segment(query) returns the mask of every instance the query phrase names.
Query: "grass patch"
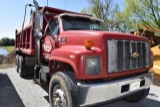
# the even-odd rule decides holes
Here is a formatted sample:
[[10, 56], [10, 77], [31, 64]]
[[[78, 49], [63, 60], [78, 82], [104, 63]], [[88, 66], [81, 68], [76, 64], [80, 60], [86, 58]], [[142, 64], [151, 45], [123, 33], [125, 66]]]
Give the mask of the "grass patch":
[[6, 49], [9, 53], [15, 50], [15, 47], [13, 46], [0, 46], [0, 48]]

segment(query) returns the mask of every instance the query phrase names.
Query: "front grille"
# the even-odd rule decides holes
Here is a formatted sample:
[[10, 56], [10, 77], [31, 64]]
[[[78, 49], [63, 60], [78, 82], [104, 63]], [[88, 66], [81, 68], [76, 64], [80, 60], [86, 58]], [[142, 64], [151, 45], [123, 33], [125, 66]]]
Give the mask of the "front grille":
[[123, 40], [109, 40], [107, 41], [108, 51], [108, 72], [110, 73], [117, 72], [121, 72], [123, 71], [136, 69], [143, 68], [147, 66], [149, 66], [150, 62], [150, 46], [148, 42], [139, 41]]

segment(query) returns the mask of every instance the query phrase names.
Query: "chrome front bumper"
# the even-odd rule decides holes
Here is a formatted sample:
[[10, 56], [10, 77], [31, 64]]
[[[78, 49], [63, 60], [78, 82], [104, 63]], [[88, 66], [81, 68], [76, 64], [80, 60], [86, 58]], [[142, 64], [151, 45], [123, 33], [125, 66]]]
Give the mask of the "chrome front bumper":
[[[80, 83], [76, 84], [79, 86], [79, 101], [80, 107], [92, 105], [101, 103], [114, 100], [133, 93], [138, 91], [141, 90], [149, 88], [152, 84], [153, 82], [154, 74], [152, 73], [149, 73], [145, 74], [130, 78], [118, 80], [110, 82], [101, 83], [93, 84], [84, 84]], [[141, 87], [135, 90], [131, 91], [130, 88], [130, 84], [138, 81], [141, 81]], [[129, 89], [127, 90], [125, 86], [128, 86]], [[122, 87], [125, 87], [125, 89], [124, 91]]]

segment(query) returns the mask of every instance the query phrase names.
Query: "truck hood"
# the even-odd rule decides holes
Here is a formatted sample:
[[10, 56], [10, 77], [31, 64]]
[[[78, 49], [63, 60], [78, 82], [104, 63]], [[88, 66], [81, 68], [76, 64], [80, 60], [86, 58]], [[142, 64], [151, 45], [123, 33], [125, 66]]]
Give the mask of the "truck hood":
[[129, 34], [117, 32], [100, 31], [82, 30], [84, 31], [80, 30], [82, 31], [76, 30], [72, 30], [68, 31], [63, 31], [65, 32], [61, 33], [62, 37], [66, 37], [66, 43], [64, 44], [69, 45], [84, 45], [84, 41], [87, 40], [92, 40], [93, 42], [93, 47], [101, 48], [103, 46], [103, 42], [104, 42], [108, 39], [123, 39], [130, 40], [145, 41], [149, 42], [149, 40], [147, 38], [133, 35], [134, 34]]
[[[148, 70], [149, 68], [150, 67], [146, 67], [138, 69], [127, 69], [122, 71], [124, 72], [118, 71], [112, 71], [110, 73], [108, 68], [112, 68], [107, 64], [109, 64], [108, 61], [113, 62], [109, 60], [107, 59], [111, 59], [116, 56], [112, 56], [112, 50], [110, 50], [111, 54], [107, 53], [109, 52], [107, 41], [110, 40], [114, 39], [116, 41], [122, 41], [124, 40], [129, 41], [130, 44], [132, 41], [143, 42], [149, 42], [149, 40], [147, 38], [133, 35], [132, 34], [128, 34], [116, 32], [98, 31], [86, 31], [88, 30], [82, 31], [77, 31], [73, 30], [75, 31], [66, 31], [62, 33], [61, 32], [60, 38], [61, 42], [61, 46], [64, 47], [63, 49], [71, 50], [76, 52], [77, 54], [81, 53], [85, 56], [82, 58], [86, 59], [88, 55], [89, 56], [101, 56], [103, 60], [102, 61], [102, 73], [99, 75], [88, 76], [85, 72], [86, 68], [86, 61], [84, 61], [84, 65], [83, 66], [79, 66], [80, 64], [79, 58], [78, 61], [73, 59], [71, 60], [75, 61], [77, 67], [81, 67], [83, 68], [78, 68], [80, 74], [79, 79], [93, 79], [98, 78], [96, 79], [105, 78], [118, 78], [123, 76], [123, 77], [136, 74], [141, 73]], [[93, 42], [93, 49], [95, 48], [96, 51], [85, 50], [84, 47], [84, 44], [85, 40], [92, 40]], [[124, 61], [126, 60], [122, 59], [123, 54], [119, 54], [119, 59], [114, 61], [116, 62], [113, 64], [119, 64], [120, 66], [119, 62]], [[127, 49], [126, 50], [124, 53], [126, 52], [127, 55], [130, 55], [129, 51], [131, 50]], [[67, 57], [70, 55], [70, 52], [68, 52], [69, 55], [67, 56], [67, 52], [65, 52], [66, 57]], [[117, 54], [119, 53], [122, 51], [117, 51]], [[113, 51], [114, 54], [116, 51]], [[65, 42], [61, 41], [64, 40]], [[64, 46], [66, 45], [67, 47]], [[119, 44], [118, 46], [120, 46]], [[81, 48], [82, 46], [83, 48]], [[128, 58], [127, 60], [129, 60]], [[108, 56], [109, 55], [111, 56]]]

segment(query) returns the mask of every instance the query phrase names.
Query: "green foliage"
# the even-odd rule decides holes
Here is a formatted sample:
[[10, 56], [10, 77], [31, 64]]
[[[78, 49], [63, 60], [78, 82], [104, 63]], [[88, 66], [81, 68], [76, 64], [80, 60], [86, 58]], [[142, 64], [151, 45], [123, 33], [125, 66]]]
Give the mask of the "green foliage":
[[2, 40], [0, 40], [0, 46], [4, 45], [4, 41]]
[[104, 21], [104, 25], [103, 28], [106, 30], [114, 30], [115, 28], [115, 20], [113, 20], [118, 8], [118, 5], [114, 3], [114, 0], [87, 0], [90, 4], [90, 6], [86, 8], [85, 8], [80, 12], [88, 14], [92, 14], [94, 18], [95, 17], [101, 19], [105, 20]]
[[81, 13], [86, 14], [92, 14], [91, 8], [89, 7], [85, 7], [82, 11], [81, 9]]
[[116, 27], [118, 31], [125, 32], [127, 32], [134, 31], [134, 29], [136, 28], [136, 24], [139, 22], [135, 19], [137, 18], [132, 17], [132, 15], [128, 10], [128, 9], [121, 11], [120, 12], [120, 8], [119, 11], [117, 11], [115, 18], [116, 21], [115, 22]]
[[125, 6], [125, 10], [123, 11], [127, 11], [130, 12], [130, 16], [134, 18], [141, 23], [144, 24], [158, 28], [160, 28], [160, 11], [159, 11], [160, 9], [159, 4], [160, 4], [159, 0], [125, 0], [126, 5]]
[[0, 48], [2, 48], [6, 49], [9, 53], [15, 50], [15, 47], [13, 46], [0, 46]]
[[119, 6], [116, 4], [116, 0], [87, 0], [90, 4], [90, 6], [86, 8], [84, 8], [81, 12], [83, 13], [92, 14], [94, 17], [99, 18], [104, 20], [104, 25], [105, 30], [111, 31], [115, 31], [128, 32], [133, 31], [136, 29], [136, 25], [139, 24], [143, 24], [151, 26], [156, 28], [160, 28], [160, 0], [125, 0], [125, 2], [123, 10], [120, 10]]
[[0, 41], [0, 46], [10, 46], [15, 44], [15, 40], [13, 39], [12, 39], [5, 37], [6, 38], [2, 38]]

